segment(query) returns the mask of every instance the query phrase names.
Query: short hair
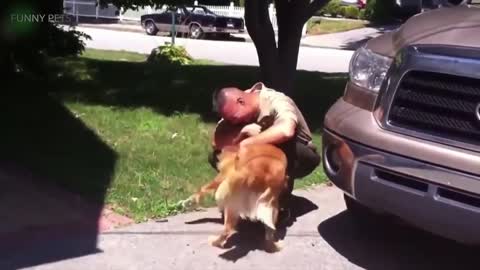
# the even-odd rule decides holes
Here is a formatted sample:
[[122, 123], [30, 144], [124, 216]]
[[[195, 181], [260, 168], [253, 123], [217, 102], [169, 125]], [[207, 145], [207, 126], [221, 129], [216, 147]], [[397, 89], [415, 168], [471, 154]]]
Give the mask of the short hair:
[[214, 91], [212, 97], [212, 101], [213, 111], [217, 113], [220, 113], [220, 109], [224, 106], [227, 100], [227, 96], [228, 88], [224, 87], [225, 88], [219, 88]]

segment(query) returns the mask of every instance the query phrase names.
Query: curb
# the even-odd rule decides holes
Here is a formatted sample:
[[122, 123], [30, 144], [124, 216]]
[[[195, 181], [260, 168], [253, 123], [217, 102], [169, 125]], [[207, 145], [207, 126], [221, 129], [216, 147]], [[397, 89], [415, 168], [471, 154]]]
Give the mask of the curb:
[[110, 27], [101, 25], [83, 24], [79, 24], [75, 26], [78, 27], [89, 28], [98, 29], [102, 29], [115, 31], [124, 32], [130, 32], [141, 33], [145, 33], [145, 32], [140, 26], [138, 29], [126, 27]]

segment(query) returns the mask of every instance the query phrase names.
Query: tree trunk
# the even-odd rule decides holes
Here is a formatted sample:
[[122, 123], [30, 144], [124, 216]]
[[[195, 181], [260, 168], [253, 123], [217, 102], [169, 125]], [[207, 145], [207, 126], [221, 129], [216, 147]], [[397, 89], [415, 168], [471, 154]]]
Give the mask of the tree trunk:
[[273, 27], [269, 18], [268, 5], [267, 1], [247, 0], [245, 3], [245, 19], [247, 30], [256, 48], [260, 66], [261, 80], [263, 83], [269, 87], [275, 87], [276, 73], [276, 68], [278, 65], [278, 55]]
[[290, 95], [293, 90], [298, 58], [302, 30], [304, 22], [300, 16], [300, 12], [301, 10], [298, 4], [294, 4], [283, 0], [277, 0], [276, 2], [277, 22], [279, 30], [278, 37], [278, 58], [279, 56], [278, 64], [279, 62], [276, 81], [277, 80], [276, 84], [279, 90]]
[[261, 79], [264, 84], [279, 91], [289, 94], [293, 91], [303, 25], [315, 12], [326, 4], [330, 0], [297, 0], [293, 1], [285, 0], [275, 0], [278, 29], [278, 47], [275, 38], [275, 34], [269, 16], [267, 0], [245, 0], [245, 20], [247, 29], [255, 45], [260, 65]]

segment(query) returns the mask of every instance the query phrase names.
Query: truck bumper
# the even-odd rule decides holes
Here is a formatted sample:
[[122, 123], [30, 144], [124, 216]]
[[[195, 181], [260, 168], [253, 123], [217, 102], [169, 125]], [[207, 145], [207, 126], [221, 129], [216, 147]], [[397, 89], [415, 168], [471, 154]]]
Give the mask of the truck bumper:
[[[325, 172], [331, 181], [348, 195], [360, 203], [374, 210], [394, 215], [415, 226], [433, 233], [459, 242], [476, 245], [480, 244], [480, 197], [477, 191], [480, 190], [480, 176], [461, 172], [458, 167], [441, 166], [406, 154], [405, 150], [414, 147], [418, 147], [417, 152], [422, 150], [420, 141], [412, 139], [406, 140], [397, 134], [381, 131], [375, 121], [372, 121], [372, 113], [358, 108], [340, 99], [327, 114], [323, 138], [323, 165]], [[428, 151], [434, 151], [435, 146], [429, 145], [423, 149], [424, 155], [428, 157]], [[394, 146], [399, 151], [388, 151], [385, 142], [390, 142], [390, 147]], [[452, 158], [447, 151], [443, 151], [446, 160]], [[366, 140], [365, 133], [370, 134]]]

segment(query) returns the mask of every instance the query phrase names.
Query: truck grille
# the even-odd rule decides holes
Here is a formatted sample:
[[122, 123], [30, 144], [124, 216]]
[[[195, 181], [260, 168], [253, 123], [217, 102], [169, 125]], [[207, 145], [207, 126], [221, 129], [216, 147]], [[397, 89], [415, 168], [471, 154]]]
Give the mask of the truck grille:
[[390, 124], [396, 126], [413, 130], [439, 137], [476, 145], [480, 144], [480, 120], [478, 114], [480, 99], [480, 79], [476, 79], [444, 74], [420, 71], [410, 71], [405, 75], [401, 81], [393, 99], [388, 119]]

